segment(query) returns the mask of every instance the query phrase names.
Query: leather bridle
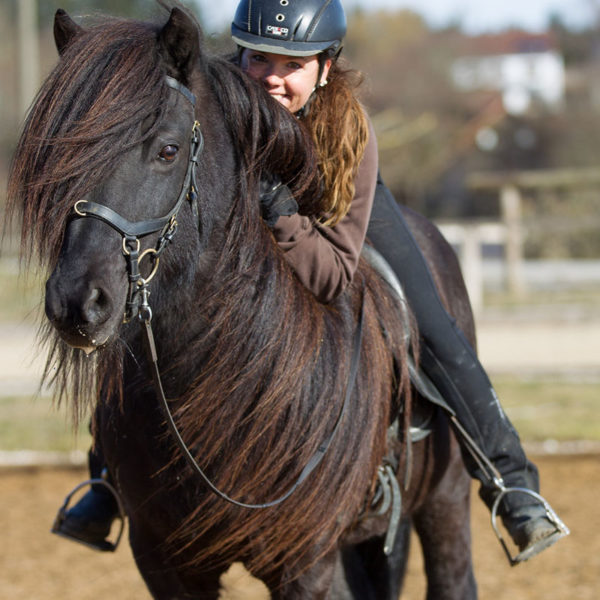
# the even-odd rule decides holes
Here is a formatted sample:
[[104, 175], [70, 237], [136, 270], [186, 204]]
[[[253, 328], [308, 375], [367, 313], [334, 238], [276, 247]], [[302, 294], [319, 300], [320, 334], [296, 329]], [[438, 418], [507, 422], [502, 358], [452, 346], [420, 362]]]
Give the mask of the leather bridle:
[[[152, 311], [148, 303], [148, 284], [157, 271], [160, 255], [172, 240], [177, 228], [177, 216], [186, 198], [190, 202], [195, 221], [198, 222], [196, 171], [199, 156], [204, 144], [199, 122], [194, 121], [190, 145], [190, 155], [187, 169], [179, 196], [173, 208], [163, 217], [132, 223], [107, 206], [86, 200], [80, 200], [74, 205], [75, 218], [96, 218], [107, 224], [122, 235], [122, 253], [126, 260], [129, 285], [124, 322], [128, 322], [137, 315], [145, 334], [145, 341], [151, 365], [151, 372], [156, 392], [161, 402], [161, 407], [168, 426], [186, 460], [216, 495], [230, 503], [243, 508], [258, 509], [272, 507], [286, 500], [320, 463], [338, 430], [349, 403], [358, 371], [362, 333], [364, 303], [361, 299], [361, 308], [353, 341], [352, 355], [344, 401], [332, 430], [309, 459], [296, 481], [283, 495], [272, 501], [258, 504], [250, 504], [235, 500], [216, 487], [195, 460], [180, 434], [171, 412], [162, 384], [151, 323]], [[195, 97], [189, 89], [175, 79], [166, 76], [167, 85], [181, 93], [195, 108]], [[160, 231], [156, 247], [147, 249], [140, 253], [140, 238]], [[139, 264], [146, 255], [151, 255], [154, 262], [152, 270], [146, 278], [141, 276]]]
[[[132, 223], [107, 206], [87, 200], [80, 200], [74, 205], [75, 216], [96, 218], [109, 225], [122, 236], [122, 252], [126, 260], [129, 285], [124, 321], [128, 322], [137, 315], [146, 314], [151, 320], [151, 310], [147, 302], [148, 294], [147, 286], [157, 270], [160, 256], [174, 237], [177, 227], [177, 216], [186, 199], [190, 202], [195, 221], [198, 222], [197, 192], [196, 171], [199, 157], [203, 149], [204, 141], [199, 122], [194, 121], [190, 142], [190, 151], [187, 168], [180, 193], [172, 209], [162, 217]], [[195, 97], [191, 91], [176, 80], [167, 75], [166, 82], [169, 87], [178, 91], [195, 107]], [[140, 238], [160, 232], [155, 248], [149, 248], [140, 253]], [[141, 262], [147, 255], [153, 259], [153, 268], [146, 278], [142, 277], [139, 266]]]

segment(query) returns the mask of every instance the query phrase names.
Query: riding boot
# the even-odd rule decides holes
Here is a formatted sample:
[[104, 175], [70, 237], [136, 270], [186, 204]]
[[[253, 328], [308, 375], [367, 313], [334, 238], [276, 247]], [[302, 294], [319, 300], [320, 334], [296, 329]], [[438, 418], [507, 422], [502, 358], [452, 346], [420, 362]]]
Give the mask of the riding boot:
[[[524, 561], [534, 556], [568, 534], [568, 530], [549, 505], [539, 494], [539, 477], [537, 468], [526, 456], [520, 442], [519, 436], [501, 407], [496, 394], [482, 367], [471, 369], [468, 381], [462, 381], [459, 389], [455, 384], [456, 378], [449, 369], [462, 370], [466, 361], [464, 356], [455, 364], [450, 356], [443, 366], [427, 344], [427, 340], [422, 340], [421, 352], [421, 366], [456, 414], [451, 420], [457, 434], [465, 464], [470, 475], [481, 482], [479, 494], [494, 516], [498, 515], [519, 551], [513, 559], [496, 526], [496, 532], [512, 564]], [[473, 359], [472, 367], [480, 364]], [[470, 402], [465, 401], [466, 397], [474, 399]], [[459, 330], [457, 336], [462, 337]]]
[[[397, 203], [383, 182], [379, 179], [367, 237], [388, 262], [401, 283], [409, 305], [417, 321], [420, 337], [420, 364], [455, 414], [455, 426], [466, 466], [471, 476], [481, 481], [480, 496], [491, 509], [496, 509], [512, 539], [519, 548], [519, 555], [512, 563], [530, 558], [569, 532], [539, 493], [538, 469], [526, 458], [517, 433], [501, 407], [496, 394], [470, 343], [443, 305], [425, 259], [411, 232]], [[452, 257], [440, 256], [438, 249], [437, 261], [449, 269], [453, 268]], [[475, 460], [472, 449], [477, 448], [483, 460]], [[474, 340], [474, 330], [466, 333]]]
[[106, 471], [102, 464], [101, 458], [94, 450], [90, 450], [88, 456], [89, 468], [92, 481], [105, 481], [107, 484], [97, 483], [92, 483], [89, 489], [74, 506], [65, 512], [57, 522], [55, 532], [63, 536], [85, 544], [99, 550], [106, 551], [114, 550], [114, 544], [108, 541], [113, 522], [120, 514], [119, 507]]

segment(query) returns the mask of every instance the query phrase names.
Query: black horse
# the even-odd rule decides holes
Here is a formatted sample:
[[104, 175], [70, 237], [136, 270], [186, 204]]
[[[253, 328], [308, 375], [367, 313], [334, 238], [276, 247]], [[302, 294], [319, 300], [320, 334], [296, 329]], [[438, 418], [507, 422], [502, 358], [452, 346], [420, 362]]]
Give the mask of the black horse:
[[[59, 10], [54, 29], [60, 60], [44, 84], [30, 112], [13, 163], [9, 185], [10, 207], [21, 214], [23, 253], [36, 257], [51, 273], [46, 286], [47, 335], [51, 345], [46, 377], [55, 383], [58, 399], [70, 401], [78, 418], [94, 402], [94, 433], [127, 514], [131, 547], [142, 576], [155, 598], [217, 598], [221, 573], [236, 559], [267, 584], [274, 598], [397, 598], [400, 591], [411, 521], [423, 543], [429, 598], [462, 600], [476, 596], [470, 553], [469, 487], [458, 446], [443, 414], [436, 412], [432, 434], [403, 453], [411, 407], [404, 322], [396, 295], [364, 260], [349, 290], [330, 305], [322, 305], [297, 281], [260, 216], [257, 185], [263, 171], [277, 172], [291, 187], [306, 213], [317, 186], [311, 145], [300, 123], [227, 60], [206, 55], [197, 23], [182, 9], [174, 6], [165, 25], [110, 19], [84, 29]], [[408, 218], [448, 307], [472, 342], [474, 335], [469, 305], [455, 257], [433, 225], [411, 213]], [[404, 483], [400, 532], [386, 556], [383, 547], [391, 514], [377, 514], [378, 468], [384, 464]], [[162, 410], [143, 342], [155, 351], [167, 407]], [[220, 498], [183, 456], [185, 448], [213, 486], [241, 505]], [[166, 424], [169, 411], [182, 438], [179, 445]], [[388, 437], [389, 425], [400, 415], [398, 438]]]

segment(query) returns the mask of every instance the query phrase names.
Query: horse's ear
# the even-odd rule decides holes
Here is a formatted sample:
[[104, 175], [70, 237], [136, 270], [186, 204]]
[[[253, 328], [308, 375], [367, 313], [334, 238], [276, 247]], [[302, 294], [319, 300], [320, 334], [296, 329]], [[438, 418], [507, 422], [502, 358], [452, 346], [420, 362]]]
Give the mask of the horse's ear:
[[159, 34], [159, 47], [167, 65], [168, 74], [184, 83], [189, 83], [191, 75], [200, 59], [200, 46], [202, 34], [198, 25], [184, 10], [174, 7], [171, 12], [169, 20]]
[[59, 55], [62, 55], [69, 44], [78, 36], [83, 32], [83, 28], [76, 24], [66, 12], [62, 9], [58, 9], [55, 14], [54, 27], [54, 36], [55, 42]]

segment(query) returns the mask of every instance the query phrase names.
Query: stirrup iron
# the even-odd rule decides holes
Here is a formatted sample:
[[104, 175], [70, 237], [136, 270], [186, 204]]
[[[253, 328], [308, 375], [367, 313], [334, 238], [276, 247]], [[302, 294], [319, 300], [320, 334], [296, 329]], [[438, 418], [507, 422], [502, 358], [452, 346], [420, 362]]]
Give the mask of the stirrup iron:
[[[498, 491], [498, 493], [492, 506], [491, 519], [493, 529], [508, 559], [511, 567], [532, 557], [547, 547], [543, 541], [550, 542], [549, 545], [570, 534], [570, 530], [558, 516], [547, 501], [539, 494], [532, 490], [520, 487], [506, 487], [502, 477], [499, 472], [460, 423], [454, 414], [449, 417], [465, 443], [467, 449], [482, 471]], [[526, 494], [534, 498], [544, 506], [548, 520], [556, 527], [556, 533], [550, 535], [522, 551], [513, 557], [497, 525], [497, 513], [500, 502], [509, 493], [519, 493]]]
[[[495, 533], [512, 567], [534, 556], [547, 547], [544, 542], [550, 542], [549, 546], [561, 538], [570, 534], [570, 530], [558, 516], [547, 501], [539, 494], [530, 489], [519, 487], [506, 487], [501, 479], [494, 478], [494, 483], [499, 492], [493, 504], [491, 511], [491, 522]], [[498, 513], [498, 508], [503, 498], [510, 493], [517, 493], [526, 494], [538, 500], [543, 506], [546, 512], [546, 518], [556, 527], [556, 533], [548, 536], [539, 540], [538, 545], [534, 544], [513, 556], [510, 551], [501, 533], [497, 523]]]
[[[66, 497], [62, 506], [60, 507], [51, 529], [51, 533], [53, 533], [84, 545], [96, 550], [114, 552], [117, 548], [120, 542], [124, 530], [125, 520], [125, 513], [123, 505], [117, 491], [109, 482], [102, 478], [93, 478], [82, 482], [75, 487]], [[84, 487], [90, 485], [101, 485], [108, 489], [116, 501], [118, 508], [118, 513], [116, 517], [120, 522], [119, 529], [113, 541], [107, 539], [97, 544], [78, 538], [66, 533], [62, 529], [62, 525], [65, 520], [69, 505], [74, 495]]]

